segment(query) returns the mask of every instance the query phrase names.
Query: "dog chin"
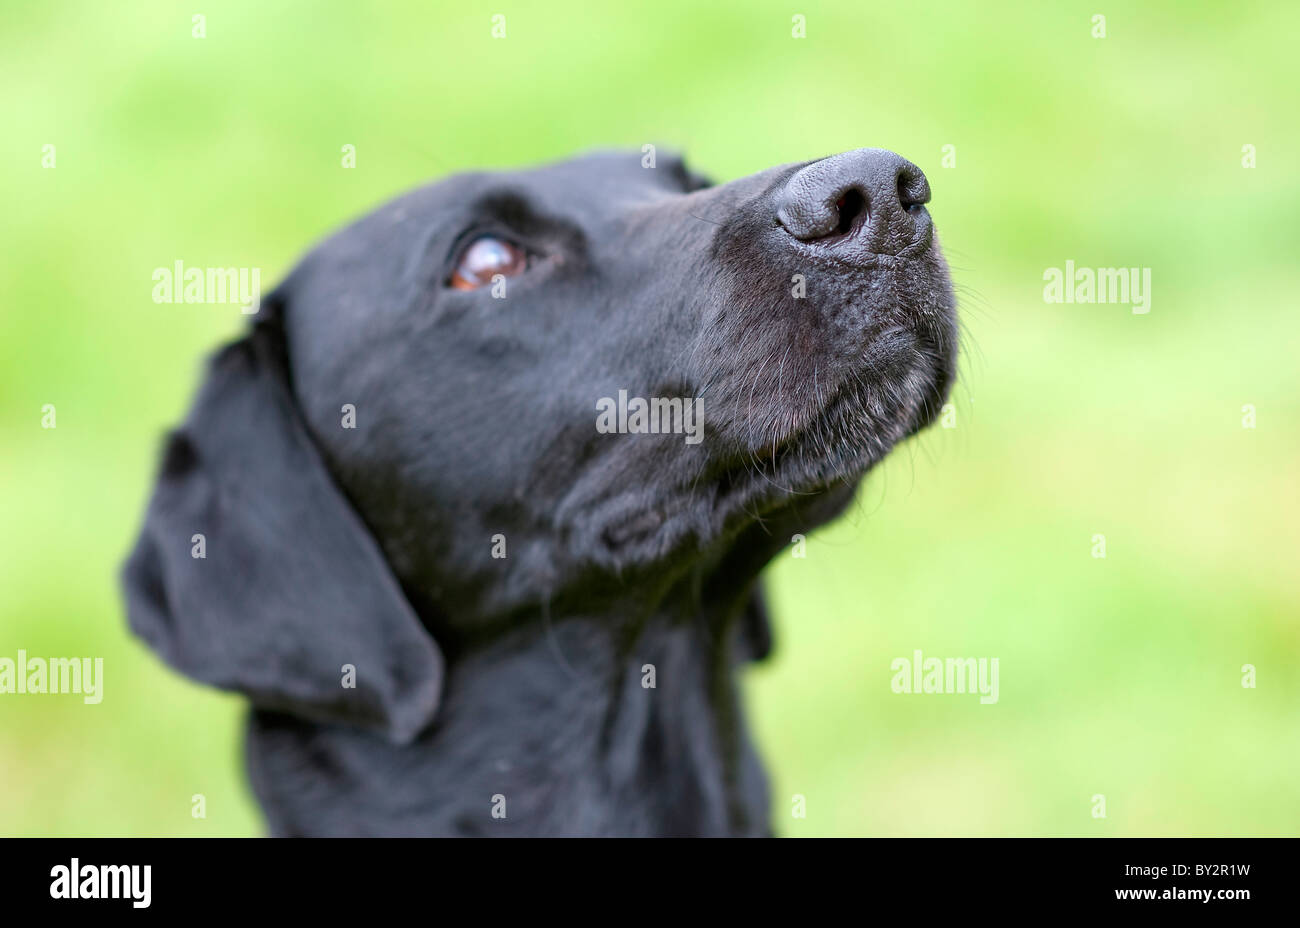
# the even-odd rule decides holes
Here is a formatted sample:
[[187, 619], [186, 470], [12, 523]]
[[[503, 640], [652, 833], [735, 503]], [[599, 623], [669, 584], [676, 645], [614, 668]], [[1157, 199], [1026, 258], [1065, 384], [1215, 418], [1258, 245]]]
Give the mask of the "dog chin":
[[903, 414], [887, 412], [881, 397], [898, 389], [854, 383], [836, 394], [825, 410], [804, 431], [778, 446], [775, 455], [751, 459], [725, 474], [719, 483], [714, 507], [729, 516], [760, 517], [775, 509], [843, 487], [853, 485], [890, 452], [896, 444], [924, 426], [920, 416], [922, 392], [904, 388], [911, 397]]
[[[792, 423], [788, 432], [762, 444], [736, 448], [721, 462], [689, 484], [663, 494], [652, 505], [636, 504], [620, 512], [606, 526], [601, 538], [619, 563], [656, 560], [683, 547], [704, 547], [780, 510], [791, 507], [815, 512], [814, 501], [848, 491], [900, 442], [930, 424], [939, 414], [951, 379], [952, 359], [928, 333], [896, 326], [876, 333], [854, 372], [822, 391], [820, 404], [813, 409], [775, 408], [763, 408], [763, 420]], [[796, 401], [787, 391], [786, 402]]]
[[[818, 408], [804, 416], [785, 415], [786, 421], [802, 421], [798, 427], [769, 446], [743, 455], [724, 477], [724, 483], [734, 486], [752, 484], [755, 493], [775, 497], [813, 493], [860, 478], [901, 441], [935, 421], [945, 400], [951, 376], [951, 359], [927, 335], [899, 326], [875, 333], [858, 366], [827, 392]], [[752, 505], [756, 499], [747, 497], [742, 503]]]

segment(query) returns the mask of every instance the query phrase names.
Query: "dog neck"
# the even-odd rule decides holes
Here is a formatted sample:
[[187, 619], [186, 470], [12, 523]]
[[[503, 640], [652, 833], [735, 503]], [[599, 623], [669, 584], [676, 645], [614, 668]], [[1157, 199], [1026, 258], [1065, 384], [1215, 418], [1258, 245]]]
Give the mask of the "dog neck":
[[614, 608], [603, 606], [591, 615], [538, 613], [503, 635], [451, 658], [438, 719], [414, 744], [398, 747], [345, 726], [324, 726], [278, 714], [254, 712], [249, 739], [250, 776], [275, 834], [670, 835], [756, 835], [768, 833], [765, 779], [744, 726], [734, 679], [738, 664], [754, 656], [751, 632], [752, 582], [735, 587], [735, 575], [726, 584], [688, 579], [652, 606], [630, 595]]
[[611, 621], [618, 611], [593, 616], [541, 617], [535, 627], [455, 664], [450, 673], [442, 723], [446, 745], [463, 743], [470, 726], [491, 723], [490, 739], [501, 749], [483, 758], [491, 776], [502, 772], [499, 794], [521, 796], [520, 816], [546, 821], [539, 831], [550, 833], [746, 834], [766, 829], [766, 796], [761, 773], [746, 734], [734, 678], [750, 647], [745, 635], [745, 601], [698, 604], [673, 596], [647, 615], [635, 615], [635, 604], [627, 602], [623, 621]]
[[254, 711], [248, 741], [250, 777], [274, 833], [282, 835], [760, 835], [769, 833], [766, 778], [747, 733], [734, 681], [741, 664], [764, 656], [768, 646], [767, 620], [755, 578], [795, 532], [806, 532], [841, 511], [852, 496], [852, 486], [804, 503], [798, 513], [752, 525], [711, 556], [698, 555], [657, 585], [630, 578], [620, 595], [586, 603], [556, 598], [513, 616], [507, 626], [471, 641], [431, 629], [446, 646], [448, 661], [442, 703], [435, 721], [412, 745], [393, 745], [346, 725], [327, 726], [282, 714]]

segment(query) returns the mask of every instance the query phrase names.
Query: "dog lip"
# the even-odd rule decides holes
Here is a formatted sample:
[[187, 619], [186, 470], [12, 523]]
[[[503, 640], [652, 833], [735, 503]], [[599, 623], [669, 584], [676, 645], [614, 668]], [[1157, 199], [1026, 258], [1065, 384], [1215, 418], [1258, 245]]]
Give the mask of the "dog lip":
[[602, 538], [608, 547], [616, 549], [624, 547], [630, 543], [651, 535], [661, 527], [664, 521], [664, 514], [659, 508], [650, 508], [639, 512], [628, 518], [607, 526], [602, 531]]
[[[852, 401], [847, 395], [863, 389], [851, 380], [839, 384], [803, 424], [760, 448], [743, 451], [714, 479], [718, 492], [714, 502], [715, 509], [727, 507], [735, 497], [740, 497], [742, 506], [756, 495], [769, 495], [775, 500], [819, 491], [843, 479], [850, 479], [858, 474], [852, 472], [867, 467], [865, 459], [861, 462], [862, 466], [836, 467], [833, 471], [815, 479], [802, 480], [793, 472], [789, 464], [792, 458], [805, 456], [817, 444], [812, 434], [824, 422], [833, 418], [844, 404]], [[865, 453], [855, 449], [851, 456], [856, 460], [865, 457]]]
[[[812, 259], [819, 259], [859, 271], [881, 267], [888, 268], [899, 267], [929, 249], [934, 241], [933, 223], [926, 222], [914, 237], [897, 251], [876, 251], [866, 246], [852, 247], [855, 231], [825, 239], [809, 240], [798, 239], [786, 231], [792, 249]], [[855, 220], [855, 226], [863, 221], [860, 217]]]
[[[838, 416], [855, 415], [859, 407], [865, 407], [869, 387], [853, 376], [836, 385], [807, 420], [776, 440], [757, 448], [738, 448], [728, 461], [717, 463], [706, 478], [676, 488], [656, 503], [631, 510], [601, 527], [600, 538], [610, 552], [625, 554], [631, 549], [653, 543], [667, 530], [676, 535], [688, 530], [694, 519], [681, 520], [690, 510], [711, 512], [709, 519], [717, 529], [737, 518], [752, 518], [797, 498], [805, 498], [851, 482], [862, 476], [884, 453], [867, 443], [839, 444], [828, 450], [816, 430], [832, 426]], [[904, 436], [900, 434], [885, 439], [889, 446]]]
[[[793, 497], [816, 493], [861, 477], [895, 445], [932, 422], [951, 377], [943, 364], [935, 359], [913, 371], [926, 379], [924, 394], [900, 410], [884, 430], [870, 438], [845, 433], [845, 424], [869, 417], [875, 392], [886, 388], [873, 384], [871, 374], [884, 362], [869, 349], [862, 354], [856, 375], [843, 377], [798, 427], [752, 451], [741, 450], [715, 481], [718, 491], [714, 508], [753, 508], [756, 500], [775, 504]], [[910, 326], [892, 324], [873, 333], [871, 344], [890, 353], [922, 350], [922, 356], [929, 354], [926, 335]]]

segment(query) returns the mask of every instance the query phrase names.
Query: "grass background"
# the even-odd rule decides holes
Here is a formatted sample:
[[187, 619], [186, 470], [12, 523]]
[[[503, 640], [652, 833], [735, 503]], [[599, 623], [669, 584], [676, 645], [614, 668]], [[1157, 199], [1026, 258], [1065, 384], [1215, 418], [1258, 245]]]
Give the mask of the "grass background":
[[[458, 169], [531, 164], [595, 147], [672, 144], [716, 180], [860, 146], [893, 147], [926, 170], [967, 327], [955, 429], [933, 430], [900, 450], [868, 480], [856, 512], [769, 573], [779, 635], [776, 659], [746, 675], [755, 730], [772, 770], [775, 822], [783, 834], [1295, 834], [1300, 828], [1299, 426], [1300, 226], [1298, 7], [1295, 3], [872, 3], [640, 0], [593, 9], [586, 3], [91, 2], [0, 5], [0, 345], [0, 655], [104, 656], [105, 701], [89, 708], [76, 696], [0, 696], [0, 834], [257, 834], [262, 826], [241, 776], [240, 700], [181, 681], [127, 636], [114, 576], [141, 518], [161, 432], [184, 412], [204, 353], [242, 326], [238, 308], [153, 304], [155, 266], [260, 266], [268, 288], [316, 237], [405, 188]], [[918, 648], [928, 655], [999, 657], [1001, 701], [893, 695], [889, 662]], [[1081, 266], [1150, 266], [1154, 287], [1148, 316], [1117, 305], [1045, 305], [1042, 272], [1069, 259]], [[506, 14], [507, 39], [490, 39], [491, 14]], [[807, 39], [790, 38], [792, 14], [807, 16]], [[192, 794], [207, 796], [207, 819], [190, 818]], [[40, 428], [43, 404], [57, 406], [57, 429]], [[342, 145], [356, 145], [357, 168], [340, 168]], [[1091, 558], [1093, 534], [1106, 534], [1108, 557]], [[1244, 663], [1257, 666], [1258, 688], [1240, 686]], [[206, 15], [207, 38], [191, 37], [193, 13]], [[794, 793], [807, 797], [807, 818], [790, 816]], [[1245, 403], [1257, 407], [1258, 428], [1241, 427]], [[44, 144], [56, 145], [57, 168], [41, 168]], [[1244, 144], [1257, 146], [1258, 167], [1242, 168]], [[1107, 37], [1091, 37], [1095, 12], [1106, 14]], [[1106, 795], [1107, 818], [1091, 816], [1096, 793]], [[941, 167], [943, 145], [955, 145], [956, 167]]]

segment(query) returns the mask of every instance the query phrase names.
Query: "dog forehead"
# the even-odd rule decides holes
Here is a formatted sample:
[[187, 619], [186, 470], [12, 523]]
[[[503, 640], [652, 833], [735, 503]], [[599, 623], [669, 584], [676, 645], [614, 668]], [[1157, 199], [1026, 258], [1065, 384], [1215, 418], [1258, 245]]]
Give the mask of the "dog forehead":
[[479, 207], [499, 193], [521, 198], [536, 213], [564, 219], [595, 230], [616, 213], [663, 197], [679, 195], [702, 182], [688, 171], [681, 157], [668, 152], [646, 153], [632, 150], [596, 152], [533, 168], [518, 170], [466, 172], [434, 181], [388, 201], [322, 239], [302, 257], [285, 282], [283, 292], [298, 297], [297, 316], [308, 314], [322, 321], [332, 313], [350, 312], [361, 303], [378, 309], [395, 290], [423, 279], [420, 267], [449, 246], [463, 229], [473, 224]]
[[598, 151], [518, 173], [517, 177], [530, 187], [535, 184], [548, 188], [614, 193], [639, 188], [666, 188], [677, 192], [681, 191], [680, 175], [684, 168], [682, 159], [675, 155], [659, 155], [652, 151]]
[[318, 258], [345, 258], [358, 251], [373, 252], [376, 244], [389, 242], [396, 237], [412, 235], [423, 229], [436, 230], [472, 217], [475, 206], [497, 193], [519, 196], [536, 210], [559, 217], [576, 217], [590, 211], [599, 214], [621, 204], [634, 203], [667, 195], [679, 194], [701, 184], [677, 155], [660, 153], [654, 159], [637, 151], [601, 151], [529, 169], [465, 172], [441, 178], [409, 191], [371, 210], [318, 242], [310, 254]]
[[680, 156], [667, 154], [655, 156], [637, 151], [600, 151], [528, 169], [478, 172], [456, 175], [437, 181], [420, 191], [425, 204], [438, 210], [457, 205], [468, 206], [482, 196], [500, 191], [520, 194], [537, 207], [562, 215], [585, 205], [606, 206], [625, 201], [642, 200], [649, 196], [683, 193], [688, 174]]

